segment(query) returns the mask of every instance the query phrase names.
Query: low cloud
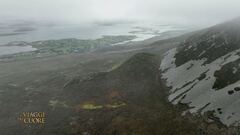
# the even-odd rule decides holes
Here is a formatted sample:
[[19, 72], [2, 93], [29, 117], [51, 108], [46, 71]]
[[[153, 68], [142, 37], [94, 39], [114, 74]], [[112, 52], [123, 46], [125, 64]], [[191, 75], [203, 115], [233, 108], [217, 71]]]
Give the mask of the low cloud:
[[0, 10], [1, 8], [0, 17], [3, 18], [30, 20], [59, 22], [73, 23], [90, 22], [94, 22], [98, 21], [102, 22], [115, 21], [151, 21], [174, 22], [196, 23], [203, 24], [207, 23], [211, 24], [216, 23], [233, 18], [238, 16], [240, 12], [240, 7], [239, 9], [240, 1], [238, 0], [169, 0], [18, 0], [0, 0]]

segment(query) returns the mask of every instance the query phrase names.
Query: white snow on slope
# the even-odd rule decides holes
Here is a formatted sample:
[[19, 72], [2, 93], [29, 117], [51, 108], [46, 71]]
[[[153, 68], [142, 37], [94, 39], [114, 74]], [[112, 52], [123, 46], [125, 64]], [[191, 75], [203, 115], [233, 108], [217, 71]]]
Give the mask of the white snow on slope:
[[[201, 114], [202, 113], [209, 111], [215, 110], [215, 116], [219, 117], [222, 123], [229, 125], [233, 124], [238, 121], [240, 121], [240, 92], [234, 92], [234, 94], [230, 95], [228, 93], [229, 90], [232, 90], [240, 84], [240, 81], [230, 85], [222, 89], [216, 90], [212, 89], [214, 83], [216, 79], [214, 76], [214, 72], [220, 69], [224, 65], [230, 62], [232, 62], [240, 58], [237, 54], [240, 50], [236, 50], [225, 55], [217, 59], [211, 63], [203, 65], [206, 59], [196, 60], [192, 60], [176, 68], [175, 61], [174, 57], [178, 49], [174, 48], [166, 53], [161, 63], [160, 68], [163, 73], [162, 78], [166, 80], [168, 86], [171, 88], [169, 98], [168, 96], [169, 101], [174, 104], [181, 103], [185, 103], [189, 105], [191, 109], [188, 111], [195, 113], [201, 110]], [[204, 76], [204, 73], [206, 76], [203, 80], [199, 79], [200, 76]]]

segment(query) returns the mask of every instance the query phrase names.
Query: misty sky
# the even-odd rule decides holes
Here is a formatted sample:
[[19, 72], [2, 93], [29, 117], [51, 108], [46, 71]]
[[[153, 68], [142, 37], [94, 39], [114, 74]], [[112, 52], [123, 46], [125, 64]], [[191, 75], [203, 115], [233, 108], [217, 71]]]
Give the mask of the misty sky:
[[83, 22], [110, 21], [165, 21], [165, 22], [169, 21], [197, 23], [215, 23], [236, 17], [240, 16], [240, 0], [0, 0], [0, 16], [3, 20], [4, 18], [11, 19], [20, 19], [46, 21], [60, 22], [77, 23]]

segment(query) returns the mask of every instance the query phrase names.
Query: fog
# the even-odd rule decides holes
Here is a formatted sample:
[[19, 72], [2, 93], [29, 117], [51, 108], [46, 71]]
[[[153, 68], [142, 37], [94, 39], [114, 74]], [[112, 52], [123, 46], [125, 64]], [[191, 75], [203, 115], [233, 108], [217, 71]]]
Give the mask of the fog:
[[2, 20], [17, 19], [24, 20], [45, 21], [57, 23], [70, 23], [95, 22], [117, 22], [140, 21], [154, 21], [169, 22], [186, 23], [210, 25], [239, 16], [240, 10], [240, 0], [0, 0], [0, 16]]

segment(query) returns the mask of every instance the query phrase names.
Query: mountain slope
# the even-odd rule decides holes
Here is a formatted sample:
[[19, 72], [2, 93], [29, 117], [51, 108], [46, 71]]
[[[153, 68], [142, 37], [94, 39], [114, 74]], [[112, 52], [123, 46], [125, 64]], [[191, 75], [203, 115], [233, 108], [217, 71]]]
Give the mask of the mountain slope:
[[215, 116], [220, 118], [221, 122], [227, 125], [233, 125], [240, 120], [240, 81], [240, 75], [239, 71], [240, 67], [240, 18], [238, 18], [201, 31], [199, 33], [192, 36], [180, 44], [180, 46], [167, 52], [164, 57], [160, 67], [163, 73], [162, 78], [165, 79], [170, 89], [170, 94], [168, 98], [173, 104], [182, 103], [187, 104], [191, 107], [190, 112], [200, 112], [213, 111]]
[[207, 132], [212, 135], [225, 133], [226, 129], [220, 126], [218, 128], [216, 123], [210, 123], [207, 130], [203, 128], [208, 125], [199, 118], [199, 119], [188, 117], [182, 117], [180, 109], [169, 104], [166, 100], [165, 88], [159, 79], [159, 72], [158, 68], [159, 64], [157, 57], [151, 54], [145, 53], [140, 53], [135, 55], [114, 70], [106, 73], [101, 73], [87, 80], [79, 80], [77, 77], [66, 85], [64, 95], [66, 103], [72, 106], [76, 111], [76, 116], [72, 116], [73, 120], [71, 121], [72, 125], [66, 127], [67, 130], [72, 132], [67, 134], [87, 134], [96, 135], [100, 134], [109, 135], [118, 135], [127, 134], [131, 135], [135, 134], [142, 135], [166, 135], [170, 134], [174, 135], [178, 134], [187, 135], [192, 135], [201, 132]]

